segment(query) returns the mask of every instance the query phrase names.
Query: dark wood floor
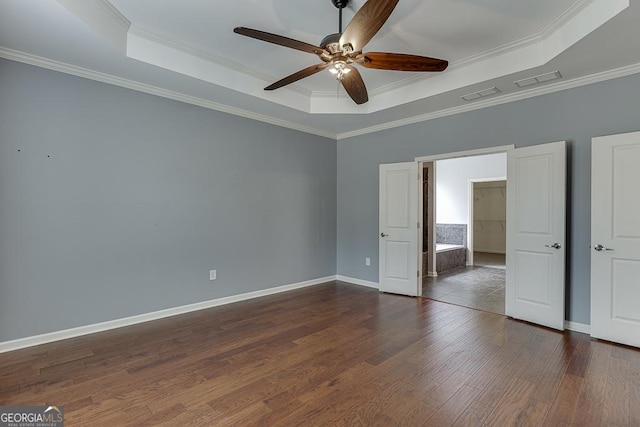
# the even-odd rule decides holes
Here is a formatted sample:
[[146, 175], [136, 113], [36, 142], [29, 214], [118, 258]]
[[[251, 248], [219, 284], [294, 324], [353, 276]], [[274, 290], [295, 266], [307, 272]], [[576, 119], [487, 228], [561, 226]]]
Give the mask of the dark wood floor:
[[220, 425], [337, 425], [522, 426], [527, 425], [640, 426], [640, 351], [608, 343], [591, 341], [587, 335], [568, 332], [560, 333], [493, 314], [430, 300], [381, 294], [374, 290], [338, 282], [327, 284], [8, 353], [0, 354], [0, 405], [45, 404], [65, 405], [67, 426]]

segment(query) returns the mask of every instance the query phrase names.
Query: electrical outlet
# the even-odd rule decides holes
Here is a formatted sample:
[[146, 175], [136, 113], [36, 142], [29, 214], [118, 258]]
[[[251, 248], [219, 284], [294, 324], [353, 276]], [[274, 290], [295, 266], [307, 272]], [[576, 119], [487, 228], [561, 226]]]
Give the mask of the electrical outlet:
[[216, 270], [210, 270], [210, 279], [211, 281], [216, 280], [217, 274]]
[[365, 264], [366, 266], [370, 266], [371, 265], [371, 261], [369, 257], [365, 258]]

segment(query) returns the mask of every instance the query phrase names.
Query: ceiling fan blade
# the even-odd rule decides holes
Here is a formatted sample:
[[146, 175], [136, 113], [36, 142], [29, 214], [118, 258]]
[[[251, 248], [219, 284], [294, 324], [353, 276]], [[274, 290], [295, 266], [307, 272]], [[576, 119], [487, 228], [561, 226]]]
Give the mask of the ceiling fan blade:
[[286, 37], [258, 30], [242, 27], [237, 27], [233, 29], [235, 33], [260, 40], [271, 43], [294, 49], [318, 55], [320, 55], [326, 51], [319, 47], [300, 41]]
[[415, 55], [393, 53], [373, 52], [369, 52], [358, 56], [355, 60], [363, 59], [363, 62], [357, 61], [362, 67], [377, 69], [419, 72], [436, 72], [445, 70], [448, 65], [448, 61], [439, 59]]
[[363, 6], [355, 15], [344, 31], [340, 39], [340, 46], [347, 44], [351, 44], [355, 52], [360, 51], [375, 35], [388, 19], [397, 4], [399, 0], [368, 0]]
[[365, 104], [368, 100], [368, 94], [364, 82], [360, 73], [356, 68], [351, 66], [345, 67], [351, 71], [342, 76], [341, 82], [343, 86], [346, 91], [356, 104]]
[[266, 87], [264, 90], [274, 90], [292, 83], [304, 78], [312, 75], [326, 68], [330, 64], [326, 63], [322, 63], [320, 64], [314, 65], [301, 70], [286, 77]]

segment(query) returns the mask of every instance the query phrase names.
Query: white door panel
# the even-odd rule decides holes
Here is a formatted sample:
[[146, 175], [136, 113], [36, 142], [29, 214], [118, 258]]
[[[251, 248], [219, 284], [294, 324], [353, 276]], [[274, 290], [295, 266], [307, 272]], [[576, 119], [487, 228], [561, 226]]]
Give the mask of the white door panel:
[[591, 240], [592, 244], [591, 261], [591, 336], [640, 347], [640, 191], [638, 187], [640, 183], [640, 132], [594, 138], [592, 142], [592, 177]]
[[416, 162], [380, 165], [379, 210], [380, 217], [379, 256], [379, 287], [380, 291], [414, 296], [418, 295], [418, 214], [418, 175]]
[[[515, 268], [519, 275], [519, 285], [516, 289], [516, 300], [526, 302], [547, 308], [551, 306], [551, 290], [549, 285], [551, 284], [550, 276], [552, 259], [552, 255], [543, 253], [515, 250]], [[542, 284], [547, 284], [547, 286], [541, 285]]]
[[508, 153], [507, 202], [507, 256], [506, 291], [505, 312], [509, 316], [558, 329], [564, 329], [565, 253], [565, 218], [566, 152], [565, 141], [516, 149]]

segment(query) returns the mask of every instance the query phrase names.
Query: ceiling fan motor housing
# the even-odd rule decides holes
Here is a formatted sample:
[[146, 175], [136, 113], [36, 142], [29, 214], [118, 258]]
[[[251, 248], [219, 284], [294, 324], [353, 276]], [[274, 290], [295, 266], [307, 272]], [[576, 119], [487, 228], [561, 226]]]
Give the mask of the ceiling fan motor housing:
[[339, 41], [342, 33], [335, 33], [327, 36], [322, 39], [320, 46], [325, 49], [332, 53], [336, 53], [339, 49]]
[[339, 8], [340, 9], [344, 8], [348, 5], [349, 1], [350, 0], [331, 0], [335, 7]]

